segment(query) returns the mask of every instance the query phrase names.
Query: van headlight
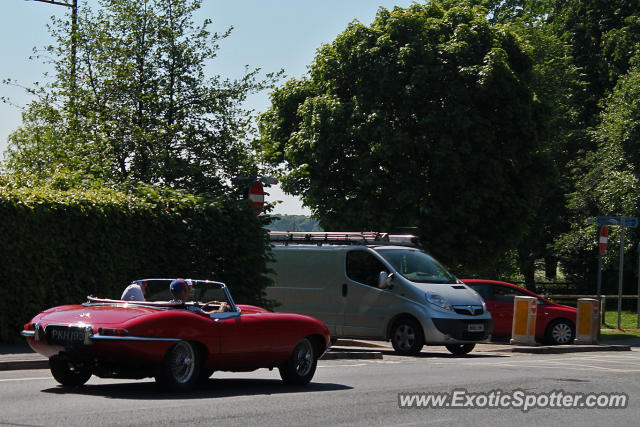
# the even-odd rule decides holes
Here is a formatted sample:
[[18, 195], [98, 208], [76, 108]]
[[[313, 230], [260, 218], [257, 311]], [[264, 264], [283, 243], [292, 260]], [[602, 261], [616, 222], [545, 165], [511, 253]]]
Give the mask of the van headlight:
[[450, 306], [445, 298], [438, 294], [432, 293], [426, 293], [425, 296], [428, 303], [435, 305], [443, 309], [448, 310], [452, 310], [451, 306]]

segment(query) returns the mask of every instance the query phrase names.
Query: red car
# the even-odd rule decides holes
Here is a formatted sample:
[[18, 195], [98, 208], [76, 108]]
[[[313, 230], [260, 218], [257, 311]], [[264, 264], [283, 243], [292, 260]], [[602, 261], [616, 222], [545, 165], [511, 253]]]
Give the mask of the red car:
[[200, 380], [206, 379], [216, 370], [245, 372], [261, 368], [278, 368], [284, 382], [294, 384], [306, 384], [312, 379], [318, 359], [328, 347], [330, 338], [328, 328], [317, 319], [297, 314], [273, 313], [255, 306], [235, 304], [227, 288], [223, 283], [204, 280], [191, 280], [189, 302], [170, 301], [169, 284], [172, 279], [150, 279], [141, 281], [147, 288], [147, 301], [129, 301], [102, 299], [90, 296], [84, 304], [54, 307], [39, 314], [24, 326], [23, 334], [33, 349], [49, 358], [51, 372], [54, 378], [64, 386], [81, 386], [93, 375], [103, 378], [122, 378], [137, 379], [154, 376], [157, 383], [173, 390], [189, 390]]
[[510, 337], [512, 330], [514, 296], [531, 296], [537, 298], [538, 310], [536, 320], [536, 340], [552, 344], [568, 344], [572, 342], [575, 336], [576, 308], [554, 303], [537, 294], [513, 284], [498, 281], [475, 279], [462, 279], [464, 283], [479, 293], [485, 301], [487, 308], [493, 318], [493, 336], [501, 338]]

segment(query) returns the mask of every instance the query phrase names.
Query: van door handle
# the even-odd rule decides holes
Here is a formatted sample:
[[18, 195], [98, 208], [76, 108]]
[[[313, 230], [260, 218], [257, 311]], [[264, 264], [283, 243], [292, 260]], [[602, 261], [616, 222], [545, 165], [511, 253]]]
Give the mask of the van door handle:
[[345, 297], [347, 296], [347, 284], [343, 284], [342, 287], [342, 296]]

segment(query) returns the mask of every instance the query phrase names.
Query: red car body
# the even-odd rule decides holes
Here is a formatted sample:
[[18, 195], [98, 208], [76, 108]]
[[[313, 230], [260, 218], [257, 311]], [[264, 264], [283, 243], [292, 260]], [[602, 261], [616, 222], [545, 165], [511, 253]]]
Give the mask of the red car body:
[[[297, 377], [295, 364], [305, 364], [304, 368], [315, 368], [316, 359], [329, 347], [330, 338], [328, 328], [318, 320], [304, 315], [269, 312], [265, 309], [249, 305], [235, 305], [225, 285], [217, 282], [193, 281], [195, 286], [215, 286], [219, 295], [228, 296], [228, 311], [210, 311], [204, 302], [185, 303], [107, 300], [90, 297], [88, 303], [55, 307], [36, 315], [25, 327], [23, 334], [32, 348], [60, 365], [57, 376], [52, 364], [53, 376], [64, 385], [79, 385], [72, 372], [83, 372], [82, 378], [93, 375], [115, 378], [142, 378], [151, 376], [175, 389], [188, 389], [194, 385], [197, 377], [201, 379], [208, 378], [214, 370], [241, 371], [278, 367], [282, 373], [288, 369], [289, 375], [283, 374], [284, 381], [306, 384], [311, 378], [307, 370]], [[176, 381], [172, 381], [170, 370], [181, 368], [187, 373]], [[183, 364], [167, 359], [184, 358]], [[292, 360], [297, 357], [308, 360]]]
[[574, 340], [577, 309], [572, 307], [558, 304], [528, 290], [507, 282], [477, 279], [461, 279], [464, 283], [479, 293], [485, 301], [487, 308], [493, 318], [493, 336], [500, 338], [510, 337], [512, 332], [514, 296], [530, 296], [538, 299], [538, 310], [536, 318], [536, 339], [553, 344], [567, 344]]

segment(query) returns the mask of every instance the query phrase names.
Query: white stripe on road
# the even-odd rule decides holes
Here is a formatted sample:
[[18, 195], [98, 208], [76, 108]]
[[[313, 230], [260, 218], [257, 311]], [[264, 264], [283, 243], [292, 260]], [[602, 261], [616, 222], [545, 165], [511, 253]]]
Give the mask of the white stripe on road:
[[0, 382], [22, 381], [42, 380], [46, 380], [47, 379], [51, 380], [53, 378], [50, 376], [48, 377], [42, 377], [22, 378], [18, 378], [4, 379], [0, 379]]

